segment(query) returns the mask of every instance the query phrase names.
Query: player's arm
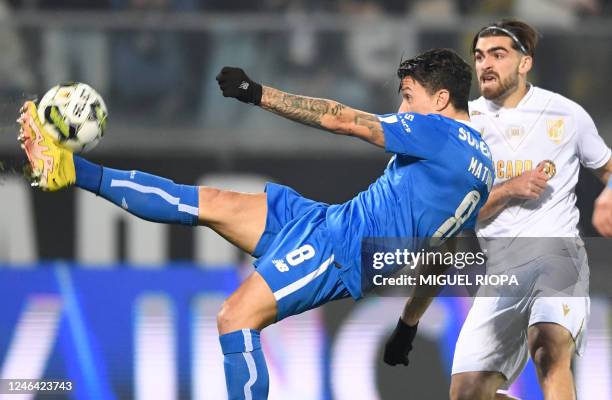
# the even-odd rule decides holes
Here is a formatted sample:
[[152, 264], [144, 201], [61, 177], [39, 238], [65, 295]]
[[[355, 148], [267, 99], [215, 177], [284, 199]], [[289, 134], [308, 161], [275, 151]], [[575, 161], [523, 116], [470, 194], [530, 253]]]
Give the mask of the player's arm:
[[[418, 285], [413, 288], [411, 295], [407, 300], [397, 324], [394, 330], [386, 341], [383, 356], [383, 361], [387, 364], [393, 366], [400, 364], [406, 366], [409, 364], [409, 354], [412, 349], [412, 344], [416, 336], [419, 322], [442, 287], [435, 285]], [[450, 266], [437, 264], [435, 262], [430, 264], [422, 263], [418, 265], [418, 275], [435, 275], [445, 273]], [[444, 252], [448, 251], [452, 252], [456, 251], [456, 238], [450, 238], [444, 245], [436, 251]]]
[[216, 78], [225, 97], [233, 97], [241, 101], [257, 105], [264, 109], [291, 120], [342, 135], [354, 136], [380, 147], [385, 147], [385, 140], [382, 125], [378, 118], [373, 114], [354, 109], [336, 101], [290, 94], [271, 87], [261, 85], [251, 80], [241, 68], [224, 67]]
[[609, 181], [612, 176], [612, 156], [602, 167], [592, 170], [595, 175], [606, 185], [607, 185]]
[[612, 237], [612, 157], [605, 165], [593, 171], [606, 185], [606, 186], [596, 200], [594, 206], [594, 210], [592, 220], [593, 225], [601, 235], [608, 237]]
[[544, 172], [545, 165], [542, 161], [535, 170], [527, 171], [519, 176], [515, 177], [493, 187], [486, 202], [479, 212], [478, 221], [485, 221], [495, 216], [508, 206], [511, 199], [536, 199], [544, 192], [549, 176]]
[[323, 129], [337, 134], [356, 137], [380, 147], [385, 147], [383, 129], [381, 123], [375, 115], [354, 109], [336, 101], [318, 98], [314, 98], [287, 93], [264, 85], [260, 107], [293, 121]]

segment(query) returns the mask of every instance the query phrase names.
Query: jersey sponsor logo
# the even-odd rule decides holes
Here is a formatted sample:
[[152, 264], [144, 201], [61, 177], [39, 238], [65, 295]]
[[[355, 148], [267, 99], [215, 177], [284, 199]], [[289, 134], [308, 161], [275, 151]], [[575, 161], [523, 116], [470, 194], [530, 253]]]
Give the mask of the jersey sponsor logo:
[[533, 160], [498, 160], [495, 165], [496, 173], [496, 178], [512, 178], [521, 175], [522, 173], [533, 169]]
[[460, 126], [458, 130], [459, 133], [458, 138], [463, 141], [466, 141], [468, 144], [477, 149], [487, 158], [491, 159], [491, 155], [488, 147], [485, 142], [474, 136], [473, 136], [471, 132], [467, 130]]
[[483, 113], [479, 111], [475, 110], [474, 110], [470, 112], [470, 116], [476, 116], [483, 115]]
[[547, 120], [547, 134], [550, 139], [556, 144], [560, 144], [563, 139], [565, 131], [564, 123], [564, 119], [557, 119], [553, 120]]

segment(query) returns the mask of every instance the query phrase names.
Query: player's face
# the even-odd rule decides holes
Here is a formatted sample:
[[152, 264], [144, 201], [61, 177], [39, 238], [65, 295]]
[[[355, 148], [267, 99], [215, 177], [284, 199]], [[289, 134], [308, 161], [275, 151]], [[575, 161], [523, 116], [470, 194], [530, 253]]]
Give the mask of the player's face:
[[477, 41], [474, 55], [475, 67], [481, 94], [488, 100], [493, 100], [507, 97], [519, 88], [519, 68], [523, 55], [512, 47], [512, 39], [506, 36], [491, 36], [481, 38]]
[[436, 96], [428, 93], [428, 92], [421, 84], [410, 77], [406, 77], [402, 79], [400, 92], [402, 96], [402, 102], [398, 111], [400, 113], [411, 112], [423, 114], [437, 113], [438, 111], [436, 100]]

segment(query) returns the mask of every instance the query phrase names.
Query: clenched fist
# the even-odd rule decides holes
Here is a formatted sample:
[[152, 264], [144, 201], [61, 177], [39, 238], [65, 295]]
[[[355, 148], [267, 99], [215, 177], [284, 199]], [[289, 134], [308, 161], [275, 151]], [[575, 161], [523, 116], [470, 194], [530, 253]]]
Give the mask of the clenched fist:
[[262, 85], [251, 80], [241, 68], [224, 66], [216, 78], [224, 97], [233, 97], [243, 102], [252, 104], [259, 105], [262, 97]]
[[542, 194], [546, 188], [547, 182], [550, 178], [550, 176], [546, 170], [547, 166], [545, 160], [544, 162], [539, 163], [535, 170], [527, 171], [517, 177], [506, 182], [506, 187], [511, 197], [522, 199], [529, 199], [531, 200], [538, 199]]

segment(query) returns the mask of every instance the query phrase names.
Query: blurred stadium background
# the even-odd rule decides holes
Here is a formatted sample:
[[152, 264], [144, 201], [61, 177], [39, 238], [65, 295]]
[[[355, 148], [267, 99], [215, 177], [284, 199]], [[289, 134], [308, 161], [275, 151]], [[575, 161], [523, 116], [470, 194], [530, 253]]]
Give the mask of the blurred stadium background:
[[[88, 193], [71, 190], [52, 195], [31, 190], [17, 172], [23, 161], [15, 141], [18, 104], [63, 81], [87, 81], [105, 97], [111, 114], [107, 134], [89, 158], [113, 167], [149, 171], [186, 183], [204, 183], [241, 190], [261, 190], [266, 179], [290, 185], [308, 197], [330, 202], [344, 201], [369, 184], [385, 166], [387, 156], [368, 145], [314, 131], [220, 96], [213, 77], [223, 65], [243, 66], [252, 78], [290, 92], [334, 99], [376, 113], [394, 112], [399, 104], [395, 71], [400, 59], [432, 47], [452, 47], [468, 58], [471, 36], [481, 25], [510, 14], [534, 24], [543, 33], [531, 79], [535, 84], [567, 96], [586, 107], [608, 144], [612, 144], [612, 116], [610, 109], [612, 50], [612, 2], [608, 0], [385, 0], [272, 0], [250, 1], [188, 0], [0, 0], [0, 225], [0, 377], [74, 379], [76, 388], [70, 399], [225, 399], [221, 355], [215, 327], [216, 309], [250, 269], [249, 260], [205, 229], [164, 226], [140, 221]], [[271, 399], [446, 399], [454, 342], [471, 300], [447, 298], [436, 301], [423, 322], [409, 368], [389, 368], [379, 361], [384, 338], [395, 323], [403, 302], [400, 298], [370, 298], [358, 303], [341, 302], [283, 321], [263, 335], [272, 382]], [[601, 256], [591, 256], [591, 266], [606, 278], [592, 280], [592, 309], [588, 351], [575, 365], [580, 399], [612, 399], [612, 324], [608, 242], [594, 240]], [[582, 234], [596, 236], [590, 222], [592, 203], [602, 186], [588, 173], [581, 175], [578, 191]], [[526, 399], [541, 399], [531, 365], [510, 392]]]

